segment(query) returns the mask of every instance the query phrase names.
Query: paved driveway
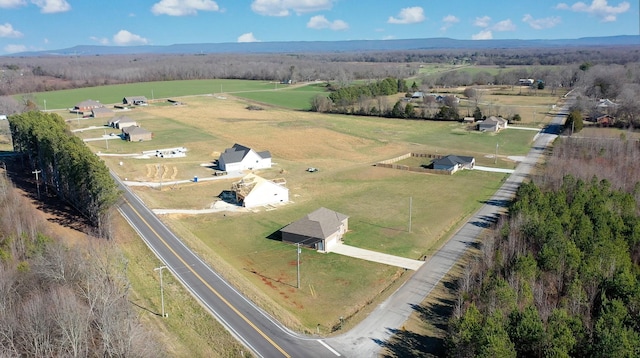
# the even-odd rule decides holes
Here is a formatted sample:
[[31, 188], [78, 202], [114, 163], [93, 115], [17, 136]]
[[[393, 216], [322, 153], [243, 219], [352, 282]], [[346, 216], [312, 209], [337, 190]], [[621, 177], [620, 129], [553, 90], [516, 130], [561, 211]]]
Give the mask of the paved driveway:
[[355, 247], [343, 244], [337, 244], [331, 251], [331, 252], [347, 256], [365, 260], [384, 264], [403, 268], [412, 270], [416, 270], [424, 264], [424, 261], [414, 260], [402, 257], [382, 253]]

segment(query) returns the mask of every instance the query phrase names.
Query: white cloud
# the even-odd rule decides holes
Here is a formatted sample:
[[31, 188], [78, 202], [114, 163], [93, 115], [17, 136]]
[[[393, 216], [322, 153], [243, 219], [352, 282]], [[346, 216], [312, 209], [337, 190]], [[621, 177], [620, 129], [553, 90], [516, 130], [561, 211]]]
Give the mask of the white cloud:
[[15, 38], [21, 37], [24, 35], [19, 31], [13, 29], [12, 25], [8, 23], [4, 23], [6, 24], [0, 24], [0, 37]]
[[447, 15], [442, 19], [443, 25], [440, 29], [441, 31], [445, 31], [456, 23], [458, 23], [460, 20], [456, 16], [452, 15]]
[[410, 7], [401, 9], [400, 13], [399, 13], [397, 18], [392, 16], [388, 20], [387, 22], [393, 24], [408, 24], [419, 23], [425, 20], [424, 11], [422, 7]]
[[113, 36], [113, 42], [118, 45], [128, 45], [145, 44], [149, 43], [147, 39], [140, 36], [132, 33], [126, 30], [121, 30]]
[[10, 53], [14, 53], [23, 52], [27, 51], [27, 47], [23, 45], [9, 44], [3, 48], [5, 52]]
[[259, 40], [255, 38], [253, 33], [251, 32], [240, 35], [237, 39], [238, 44], [239, 43], [256, 42], [260, 42]]
[[196, 15], [200, 11], [219, 11], [219, 6], [215, 1], [209, 0], [162, 0], [152, 6], [151, 11], [154, 15], [185, 16], [190, 15]]
[[65, 0], [31, 0], [31, 2], [40, 8], [40, 12], [48, 14], [53, 13], [65, 12], [71, 10], [70, 4]]
[[94, 36], [89, 37], [91, 40], [99, 43], [103, 45], [106, 45], [110, 43], [109, 39], [107, 38], [102, 37], [102, 38]]
[[278, 17], [289, 16], [293, 12], [298, 14], [328, 10], [332, 8], [334, 0], [306, 0], [302, 1], [298, 0], [254, 0], [251, 5], [251, 9], [257, 14], [265, 16], [280, 16]]
[[476, 17], [476, 18], [473, 24], [476, 26], [481, 27], [488, 27], [490, 23], [491, 19], [489, 16], [485, 16], [481, 17]]
[[488, 40], [493, 38], [491, 30], [483, 30], [478, 33], [473, 35], [472, 34], [472, 39], [475, 40]]
[[501, 31], [499, 32], [508, 31], [513, 31], [517, 28], [516, 27], [510, 19], [509, 19], [498, 22], [490, 28], [495, 31]]
[[26, 1], [24, 0], [0, 0], [0, 8], [13, 8], [26, 5]]
[[525, 14], [522, 21], [528, 24], [532, 28], [538, 30], [552, 28], [561, 23], [561, 17], [551, 17], [535, 19], [529, 14]]
[[556, 9], [569, 10], [576, 12], [583, 12], [600, 18], [602, 22], [611, 22], [616, 21], [618, 15], [627, 12], [630, 8], [630, 4], [626, 1], [621, 2], [616, 6], [609, 6], [607, 0], [593, 0], [589, 6], [583, 2], [577, 2], [570, 6], [565, 3], [560, 3], [556, 5]]
[[336, 31], [349, 29], [349, 27], [347, 23], [341, 20], [335, 20], [332, 22], [328, 20], [322, 15], [318, 15], [310, 18], [309, 22], [307, 23], [307, 27], [313, 29], [328, 29]]

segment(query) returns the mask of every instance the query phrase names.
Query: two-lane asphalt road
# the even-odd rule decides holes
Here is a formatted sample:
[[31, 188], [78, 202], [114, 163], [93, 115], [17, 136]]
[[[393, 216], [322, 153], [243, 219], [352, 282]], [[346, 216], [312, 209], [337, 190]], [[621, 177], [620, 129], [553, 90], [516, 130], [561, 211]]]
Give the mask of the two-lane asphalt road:
[[155, 254], [192, 294], [195, 298], [209, 310], [232, 334], [258, 357], [338, 357], [339, 353], [320, 339], [297, 335], [287, 329], [265, 312], [242, 295], [206, 264], [180, 240], [158, 219], [130, 189], [123, 185], [117, 177], [113, 175], [124, 192], [124, 202], [120, 205], [119, 210], [123, 216], [138, 233]]

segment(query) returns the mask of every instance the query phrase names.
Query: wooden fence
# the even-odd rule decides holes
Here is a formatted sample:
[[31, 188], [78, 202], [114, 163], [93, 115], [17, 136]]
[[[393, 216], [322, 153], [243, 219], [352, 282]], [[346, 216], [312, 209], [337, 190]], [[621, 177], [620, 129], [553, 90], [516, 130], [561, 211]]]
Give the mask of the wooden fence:
[[436, 154], [414, 153], [408, 153], [403, 155], [390, 159], [376, 163], [375, 166], [384, 168], [388, 168], [400, 170], [404, 170], [413, 172], [426, 173], [445, 175], [452, 175], [453, 172], [448, 170], [440, 170], [432, 169], [421, 167], [411, 167], [413, 166], [395, 164], [396, 162], [412, 157], [422, 157], [434, 159], [439, 159], [444, 156]]

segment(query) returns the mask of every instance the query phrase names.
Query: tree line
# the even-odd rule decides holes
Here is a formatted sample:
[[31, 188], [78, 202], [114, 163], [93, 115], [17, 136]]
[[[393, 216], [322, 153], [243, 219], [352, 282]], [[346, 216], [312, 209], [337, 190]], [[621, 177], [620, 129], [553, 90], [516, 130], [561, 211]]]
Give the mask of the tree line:
[[98, 230], [98, 236], [108, 237], [108, 214], [111, 207], [116, 201], [119, 195], [115, 183], [106, 166], [79, 138], [71, 134], [63, 118], [56, 114], [36, 111], [29, 111], [21, 114], [9, 116], [9, 121], [14, 150], [22, 154], [27, 158], [29, 166], [35, 171], [39, 171], [39, 177], [43, 182], [46, 189], [51, 190], [61, 199], [69, 203], [92, 223]]
[[[618, 144], [600, 145], [605, 143], [588, 140], [584, 143], [569, 139], [554, 149], [550, 175], [541, 175], [520, 187], [505, 219], [499, 220], [494, 231], [482, 243], [480, 255], [466, 266], [458, 282], [458, 293], [446, 340], [446, 355], [453, 357], [582, 357], [637, 357], [640, 353], [640, 183], [630, 184], [622, 170], [607, 174], [610, 179], [600, 179], [595, 176], [585, 180], [581, 178], [594, 172], [588, 169], [577, 171], [578, 178], [570, 174], [584, 164], [595, 169], [601, 158], [615, 162], [620, 167], [640, 153], [637, 142], [617, 140]], [[559, 163], [569, 163], [573, 161], [578, 163], [562, 170]], [[597, 173], [609, 172], [599, 165]]]
[[14, 188], [5, 176], [0, 176], [0, 316], [2, 320], [0, 327], [0, 357], [157, 357], [165, 355], [164, 349], [153, 335], [143, 327], [129, 301], [129, 283], [126, 276], [127, 260], [110, 241], [90, 239], [70, 247], [63, 245], [58, 238], [47, 232], [46, 226], [36, 210]]

